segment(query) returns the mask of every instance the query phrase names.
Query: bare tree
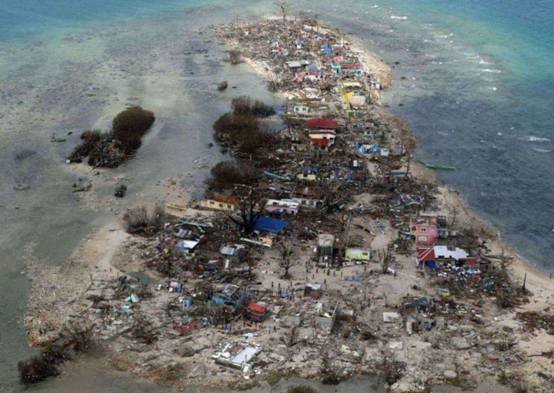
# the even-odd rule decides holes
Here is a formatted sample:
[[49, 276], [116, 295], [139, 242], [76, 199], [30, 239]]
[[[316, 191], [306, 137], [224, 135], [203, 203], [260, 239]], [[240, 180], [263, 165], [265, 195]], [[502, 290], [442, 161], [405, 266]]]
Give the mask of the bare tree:
[[451, 220], [450, 221], [449, 225], [449, 229], [454, 230], [455, 230], [457, 222], [459, 212], [457, 208], [455, 207], [451, 207], [451, 208], [449, 211]]
[[263, 211], [262, 197], [252, 186], [246, 186], [242, 187], [237, 187], [237, 190], [241, 190], [240, 203], [238, 216], [232, 214], [228, 216], [230, 220], [238, 226], [240, 232], [245, 235], [249, 235], [254, 231], [255, 226]]
[[391, 252], [389, 248], [387, 248], [383, 253], [381, 259], [382, 274], [387, 274], [389, 270], [390, 265], [392, 261], [392, 256]]
[[416, 140], [412, 132], [406, 127], [402, 127], [400, 134], [400, 140], [402, 153], [406, 155], [407, 159], [407, 167], [406, 174], [409, 174], [410, 171], [412, 154], [416, 147]]
[[288, 1], [286, 0], [279, 0], [275, 2], [275, 4], [278, 8], [281, 15], [283, 19], [283, 24], [287, 23], [286, 22], [287, 16], [290, 10], [290, 5]]
[[242, 57], [241, 51], [237, 49], [232, 49], [228, 51], [229, 58], [225, 60], [227, 61], [233, 65], [237, 65], [243, 62]]
[[280, 244], [281, 263], [280, 264], [283, 269], [283, 274], [282, 278], [286, 279], [290, 279], [290, 274], [289, 270], [294, 264], [294, 260], [292, 259], [293, 253], [293, 249], [292, 245], [288, 242], [284, 242]]
[[325, 215], [337, 211], [341, 205], [347, 202], [350, 195], [351, 194], [344, 192], [343, 186], [345, 184], [336, 180], [323, 180], [318, 182], [318, 186], [320, 191], [320, 197], [322, 201], [322, 208], [321, 213]]
[[340, 377], [335, 370], [332, 359], [331, 355], [329, 352], [329, 346], [325, 346], [325, 349], [321, 352], [322, 362], [320, 373], [321, 377], [324, 384], [337, 385], [340, 381]]

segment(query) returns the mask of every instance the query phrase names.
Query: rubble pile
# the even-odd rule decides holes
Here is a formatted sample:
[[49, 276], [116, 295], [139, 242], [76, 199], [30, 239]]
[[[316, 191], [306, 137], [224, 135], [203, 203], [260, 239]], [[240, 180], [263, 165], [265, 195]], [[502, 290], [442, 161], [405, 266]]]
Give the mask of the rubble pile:
[[524, 322], [528, 329], [532, 331], [543, 329], [550, 335], [554, 335], [554, 315], [546, 313], [535, 312], [531, 311], [519, 313], [517, 315], [518, 319]]

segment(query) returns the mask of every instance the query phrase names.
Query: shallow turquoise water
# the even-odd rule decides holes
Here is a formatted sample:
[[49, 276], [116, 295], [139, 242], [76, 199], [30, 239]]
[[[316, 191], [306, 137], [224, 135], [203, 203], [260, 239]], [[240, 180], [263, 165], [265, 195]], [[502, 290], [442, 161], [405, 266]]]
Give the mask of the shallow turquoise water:
[[167, 11], [172, 11], [186, 5], [193, 5], [196, 1], [168, 0], [151, 1], [145, 0], [119, 0], [115, 1], [109, 0], [26, 0], [11, 1], [3, 0], [0, 4], [0, 39], [5, 40], [28, 38], [57, 29], [81, 27], [85, 24], [96, 24], [120, 18], [130, 18], [152, 14], [152, 12]]
[[[205, 148], [210, 138], [209, 125], [226, 107], [229, 96], [214, 96], [214, 85], [223, 77], [236, 81], [240, 91], [264, 94], [256, 77], [243, 76], [245, 69], [230, 71], [219, 64], [221, 49], [207, 38], [210, 24], [265, 14], [273, 9], [273, 1], [219, 0], [209, 1], [165, 0], [0, 0], [0, 166], [0, 221], [5, 224], [0, 232], [0, 330], [0, 391], [18, 390], [14, 362], [28, 355], [21, 322], [28, 284], [21, 274], [23, 248], [30, 245], [43, 263], [59, 263], [86, 233], [114, 214], [109, 211], [87, 209], [67, 190], [78, 175], [65, 169], [62, 162], [72, 142], [60, 146], [49, 143], [49, 135], [104, 124], [112, 113], [127, 102], [154, 106], [162, 121], [152, 140], [157, 143], [146, 143], [138, 158], [118, 171], [136, 186], [135, 199], [156, 197], [156, 176], [190, 171], [194, 159], [216, 160], [220, 157]], [[295, 10], [313, 12], [362, 38], [391, 64], [400, 62], [394, 69], [395, 85], [385, 97], [395, 111], [407, 117], [418, 136], [420, 160], [456, 166], [458, 171], [441, 175], [446, 182], [462, 190], [474, 208], [494, 222], [521, 252], [546, 269], [554, 270], [550, 256], [554, 254], [554, 156], [553, 151], [554, 101], [554, 2], [543, 0], [463, 0], [415, 0], [360, 1], [346, 0], [339, 2], [295, 1]], [[137, 388], [128, 381], [118, 386], [110, 377], [105, 389], [92, 384], [90, 391], [129, 391]], [[32, 185], [32, 193], [15, 193], [12, 186], [19, 181]], [[14, 155], [28, 148], [36, 153], [23, 161], [14, 161]], [[182, 53], [207, 48], [210, 54], [189, 56]], [[53, 391], [64, 385], [63, 379], [45, 386]], [[187, 178], [192, 187], [200, 187], [203, 179]], [[166, 156], [172, 156], [173, 167], [167, 168]]]

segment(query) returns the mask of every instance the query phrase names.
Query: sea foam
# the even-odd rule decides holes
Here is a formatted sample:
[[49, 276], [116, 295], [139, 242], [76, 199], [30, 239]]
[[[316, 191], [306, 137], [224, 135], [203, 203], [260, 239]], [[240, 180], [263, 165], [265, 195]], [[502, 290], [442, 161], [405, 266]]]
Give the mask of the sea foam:
[[525, 139], [529, 142], [542, 143], [550, 143], [551, 141], [551, 139], [545, 137], [529, 136]]

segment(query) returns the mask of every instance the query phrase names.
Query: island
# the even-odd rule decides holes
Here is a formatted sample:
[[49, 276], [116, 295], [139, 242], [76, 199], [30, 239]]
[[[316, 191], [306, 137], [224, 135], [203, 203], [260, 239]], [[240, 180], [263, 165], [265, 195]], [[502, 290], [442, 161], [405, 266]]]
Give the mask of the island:
[[284, 16], [217, 27], [217, 35], [226, 46], [233, 64], [245, 63], [266, 78], [268, 88], [282, 100], [283, 108], [272, 108], [248, 97], [235, 97], [231, 110], [214, 123], [214, 140], [229, 152], [230, 159], [214, 166], [204, 198], [184, 203], [134, 207], [117, 221], [92, 234], [60, 268], [28, 270], [34, 281], [25, 323], [30, 343], [43, 353], [19, 367], [30, 383], [41, 374], [56, 375], [61, 359], [92, 346], [99, 346], [116, 367], [156, 382], [180, 387], [195, 386], [248, 388], [263, 381], [271, 383], [294, 375], [334, 384], [355, 375], [378, 374], [392, 392], [424, 392], [441, 383], [470, 388], [490, 379], [521, 392], [552, 392], [554, 316], [547, 303], [552, 294], [552, 283], [513, 252], [486, 222], [470, 211], [460, 196], [439, 182], [429, 169], [412, 158], [417, 141], [406, 123], [390, 112], [381, 101], [381, 92], [392, 83], [390, 68], [352, 37], [313, 18]]

